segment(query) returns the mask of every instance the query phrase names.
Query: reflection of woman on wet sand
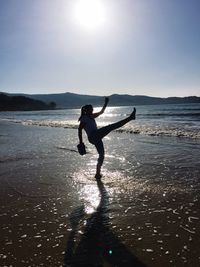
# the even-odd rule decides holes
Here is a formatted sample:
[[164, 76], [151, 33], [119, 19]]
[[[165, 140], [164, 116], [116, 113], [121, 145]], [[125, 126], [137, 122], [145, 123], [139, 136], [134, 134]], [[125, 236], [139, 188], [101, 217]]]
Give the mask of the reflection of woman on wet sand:
[[104, 127], [98, 129], [96, 123], [95, 119], [99, 116], [104, 113], [105, 109], [106, 108], [109, 101], [109, 97], [108, 99], [106, 96], [104, 105], [100, 112], [94, 113], [93, 112], [93, 106], [91, 105], [86, 105], [81, 108], [81, 115], [79, 119], [80, 122], [78, 130], [79, 142], [80, 142], [79, 147], [83, 147], [84, 149], [84, 146], [82, 138], [82, 129], [84, 129], [85, 130], [88, 137], [89, 142], [93, 144], [96, 148], [99, 155], [99, 156], [96, 169], [96, 173], [95, 178], [99, 179], [100, 177], [101, 179], [101, 167], [103, 163], [104, 159], [104, 146], [102, 140], [102, 139], [112, 131], [119, 128], [123, 126], [130, 121], [135, 119], [136, 110], [134, 107], [134, 109], [130, 116], [122, 120]]
[[[110, 221], [108, 212], [109, 206], [109, 197], [105, 187], [103, 183], [98, 178], [97, 183], [101, 198], [98, 206], [96, 210], [88, 219], [84, 218], [89, 216], [84, 212], [84, 207], [82, 206], [73, 211], [70, 217], [72, 228], [67, 244], [65, 256], [65, 267], [78, 267], [82, 266], [93, 267], [103, 267], [105, 263], [108, 263], [108, 266], [114, 267], [146, 267], [136, 256], [134, 256], [131, 252], [112, 231], [109, 226], [110, 226]], [[81, 232], [81, 238], [78, 238], [78, 233]]]

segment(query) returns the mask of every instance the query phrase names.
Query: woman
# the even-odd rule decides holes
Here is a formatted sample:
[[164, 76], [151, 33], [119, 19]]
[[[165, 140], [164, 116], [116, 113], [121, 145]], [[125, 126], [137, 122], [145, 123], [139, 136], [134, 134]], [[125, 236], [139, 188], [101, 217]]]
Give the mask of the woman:
[[127, 123], [132, 120], [135, 120], [136, 109], [134, 107], [134, 109], [130, 116], [118, 122], [109, 125], [98, 129], [97, 126], [95, 119], [96, 118], [102, 114], [103, 114], [106, 108], [109, 101], [109, 100], [108, 96], [107, 98], [106, 96], [104, 105], [100, 112], [94, 113], [93, 112], [93, 106], [91, 105], [86, 105], [81, 108], [81, 115], [79, 119], [80, 123], [78, 129], [79, 142], [79, 146], [84, 146], [82, 136], [82, 130], [84, 129], [88, 137], [89, 142], [95, 146], [99, 155], [99, 157], [97, 162], [95, 178], [98, 179], [102, 178], [101, 171], [101, 167], [103, 163], [104, 159], [104, 146], [102, 141], [103, 137], [104, 137], [112, 131], [119, 128], [123, 126]]

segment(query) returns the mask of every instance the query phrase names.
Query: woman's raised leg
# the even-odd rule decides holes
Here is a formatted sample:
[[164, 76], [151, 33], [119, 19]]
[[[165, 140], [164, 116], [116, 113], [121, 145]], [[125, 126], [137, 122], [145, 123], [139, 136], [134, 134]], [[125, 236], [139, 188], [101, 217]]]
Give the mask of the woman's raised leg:
[[123, 126], [127, 123], [131, 121], [131, 120], [135, 120], [136, 111], [135, 107], [134, 109], [130, 116], [124, 119], [117, 122], [101, 128], [97, 130], [98, 138], [102, 138], [101, 139], [111, 132], [112, 131], [117, 129]]

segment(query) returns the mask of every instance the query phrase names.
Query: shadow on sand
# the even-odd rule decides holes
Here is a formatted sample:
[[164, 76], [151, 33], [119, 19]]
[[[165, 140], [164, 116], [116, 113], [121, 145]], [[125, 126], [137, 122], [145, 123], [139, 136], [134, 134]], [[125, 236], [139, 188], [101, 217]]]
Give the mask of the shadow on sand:
[[91, 214], [90, 218], [83, 218], [86, 216], [83, 205], [72, 212], [70, 219], [72, 226], [72, 232], [71, 232], [68, 240], [66, 249], [64, 267], [77, 267], [81, 266], [94, 267], [94, 266], [99, 267], [107, 266], [118, 267], [145, 267], [145, 265], [138, 260], [126, 247], [112, 231], [109, 227], [109, 219], [108, 215], [109, 199], [108, 194], [102, 181], [98, 180], [97, 184], [100, 194], [101, 199], [99, 204], [95, 212]]

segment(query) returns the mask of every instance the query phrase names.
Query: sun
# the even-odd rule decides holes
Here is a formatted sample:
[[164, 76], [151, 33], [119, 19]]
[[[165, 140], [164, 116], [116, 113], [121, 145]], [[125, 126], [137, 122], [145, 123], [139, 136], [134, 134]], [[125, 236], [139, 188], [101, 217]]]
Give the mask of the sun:
[[106, 20], [105, 17], [105, 9], [103, 4], [101, 0], [77, 0], [77, 2], [75, 4], [74, 13], [76, 22], [83, 27], [88, 30], [94, 30], [98, 28], [103, 26]]

